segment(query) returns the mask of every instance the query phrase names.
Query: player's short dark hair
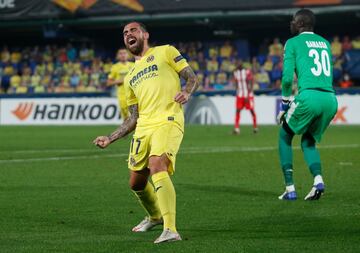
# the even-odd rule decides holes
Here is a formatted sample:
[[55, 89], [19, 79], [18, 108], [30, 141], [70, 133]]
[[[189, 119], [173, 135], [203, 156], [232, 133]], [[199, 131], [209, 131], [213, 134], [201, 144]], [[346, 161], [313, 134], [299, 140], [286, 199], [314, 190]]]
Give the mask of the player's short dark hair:
[[124, 27], [131, 23], [135, 23], [139, 24], [140, 27], [142, 31], [147, 32], [148, 32], [147, 27], [146, 29], [146, 25], [141, 22], [137, 21], [129, 21], [131, 22], [127, 22], [124, 26]]
[[117, 54], [122, 50], [126, 50], [124, 51], [128, 52], [128, 49], [124, 46], [119, 47], [116, 51], [116, 55]]
[[297, 12], [296, 12], [295, 16], [299, 16], [303, 22], [304, 23], [304, 27], [311, 28], [313, 28], [315, 25], [316, 20], [315, 17], [314, 13], [309, 9], [302, 9]]

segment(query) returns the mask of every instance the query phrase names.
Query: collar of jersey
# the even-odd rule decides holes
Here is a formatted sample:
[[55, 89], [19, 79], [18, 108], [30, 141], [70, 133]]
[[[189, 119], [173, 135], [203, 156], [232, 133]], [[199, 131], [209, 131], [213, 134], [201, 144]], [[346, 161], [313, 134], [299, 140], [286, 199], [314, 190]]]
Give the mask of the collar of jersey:
[[146, 57], [152, 52], [154, 48], [150, 47], [152, 48], [149, 48], [143, 56], [138, 60], [135, 61], [138, 62], [145, 58]]
[[300, 35], [303, 34], [314, 34], [314, 32], [304, 32], [300, 33]]

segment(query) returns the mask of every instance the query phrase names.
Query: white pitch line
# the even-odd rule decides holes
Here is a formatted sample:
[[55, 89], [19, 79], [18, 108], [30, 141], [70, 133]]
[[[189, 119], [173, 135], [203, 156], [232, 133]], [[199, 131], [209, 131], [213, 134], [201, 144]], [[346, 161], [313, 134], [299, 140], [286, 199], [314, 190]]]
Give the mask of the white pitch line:
[[[197, 154], [218, 153], [241, 152], [249, 152], [270, 151], [277, 150], [277, 147], [273, 146], [269, 146], [267, 147], [194, 147], [184, 148], [180, 150], [179, 154]], [[93, 155], [70, 156], [60, 157], [55, 157], [35, 158], [13, 159], [8, 159], [0, 160], [0, 164], [5, 163], [15, 163], [28, 162], [51, 161], [76, 160], [87, 159], [109, 158], [122, 157], [126, 157], [129, 155], [126, 153], [111, 153], [113, 154]], [[325, 145], [317, 147], [323, 149], [328, 149], [351, 148], [359, 148], [360, 144], [342, 144], [340, 145]], [[294, 149], [300, 149], [300, 147], [294, 147]], [[90, 152], [91, 150], [87, 150]]]
[[38, 149], [40, 150], [16, 150], [0, 151], [0, 153], [5, 153], [10, 154], [8, 153], [21, 154], [26, 154], [45, 153], [73, 153], [90, 152], [95, 151], [93, 152], [98, 152], [98, 150], [96, 149], [90, 150], [92, 149], [50, 149], [44, 150]]
[[[278, 148], [273, 146], [253, 147], [244, 147], [224, 146], [221, 147], [190, 147], [180, 148], [180, 152], [185, 151], [190, 153], [193, 150], [210, 150], [213, 152], [226, 152], [228, 149], [230, 152], [235, 151], [260, 151], [273, 150]], [[11, 154], [9, 153], [18, 154], [24, 153], [22, 154], [51, 153], [80, 153], [97, 152], [100, 150], [96, 149], [49, 149], [45, 150], [40, 149], [36, 150], [16, 150], [0, 151], [0, 155], [2, 153]], [[360, 144], [340, 144], [338, 145], [320, 145], [316, 147], [322, 149], [351, 148], [356, 148], [360, 147]], [[292, 147], [295, 149], [300, 149], [300, 147]], [[111, 152], [117, 152], [116, 150]]]
[[55, 157], [35, 158], [15, 159], [4, 160], [0, 160], [0, 164], [3, 163], [17, 163], [26, 162], [53, 161], [73, 160], [90, 159], [108, 158], [119, 157], [126, 157], [129, 155], [127, 154], [108, 154], [104, 155], [98, 155], [84, 156], [80, 156], [60, 157]]
[[351, 162], [339, 162], [339, 165], [342, 166], [351, 166], [354, 164]]
[[360, 147], [360, 144], [340, 144], [336, 145], [319, 145], [317, 148], [331, 149], [336, 148], [356, 148]]

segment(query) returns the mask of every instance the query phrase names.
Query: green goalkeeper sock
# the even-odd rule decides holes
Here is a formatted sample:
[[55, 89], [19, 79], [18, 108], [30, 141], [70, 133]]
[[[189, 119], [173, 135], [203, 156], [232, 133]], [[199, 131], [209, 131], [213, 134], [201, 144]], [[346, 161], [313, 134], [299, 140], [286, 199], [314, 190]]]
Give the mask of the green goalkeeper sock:
[[293, 158], [292, 145], [292, 140], [294, 135], [287, 132], [284, 130], [283, 126], [280, 130], [279, 137], [279, 151], [281, 167], [283, 172], [284, 177], [286, 186], [292, 185], [294, 184], [293, 177], [293, 167], [292, 162]]
[[321, 175], [321, 165], [320, 156], [318, 151], [316, 148], [316, 141], [310, 134], [306, 133], [302, 136], [301, 141], [301, 145], [305, 160], [313, 177], [320, 175]]

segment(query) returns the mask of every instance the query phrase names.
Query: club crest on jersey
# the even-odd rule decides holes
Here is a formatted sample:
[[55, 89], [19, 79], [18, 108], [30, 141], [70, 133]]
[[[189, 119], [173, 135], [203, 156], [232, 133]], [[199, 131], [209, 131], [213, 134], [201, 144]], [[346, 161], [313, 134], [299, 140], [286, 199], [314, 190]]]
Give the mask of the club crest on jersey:
[[151, 55], [147, 58], [146, 62], [147, 60], [148, 63], [153, 61], [154, 60], [154, 56], [152, 55]]
[[130, 163], [132, 166], [136, 166], [137, 163], [135, 159], [133, 159], [135, 158], [131, 156], [130, 159]]

